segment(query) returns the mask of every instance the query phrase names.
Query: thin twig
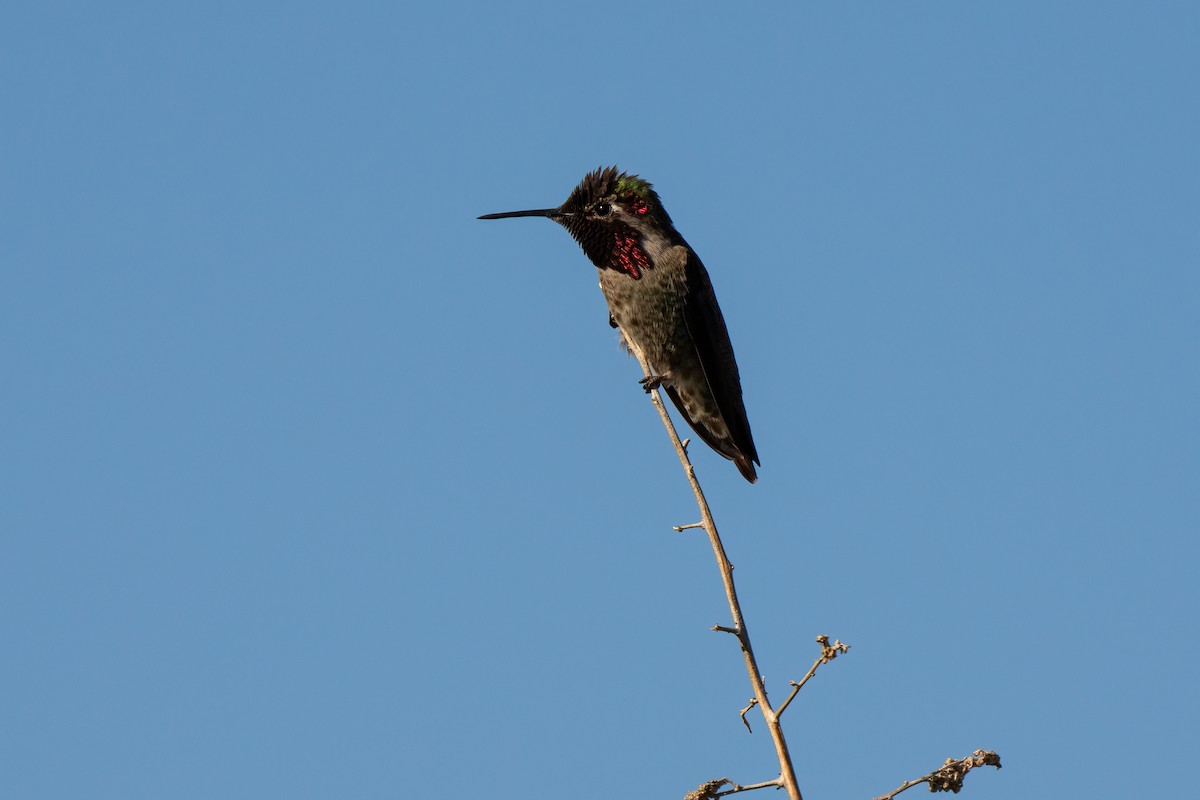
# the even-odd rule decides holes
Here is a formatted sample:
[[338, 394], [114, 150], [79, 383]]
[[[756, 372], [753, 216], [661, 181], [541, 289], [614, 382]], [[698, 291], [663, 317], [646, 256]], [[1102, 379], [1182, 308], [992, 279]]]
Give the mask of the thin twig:
[[704, 522], [697, 522], [679, 526], [672, 526], [673, 530], [677, 532], [681, 532], [685, 530], [697, 528], [704, 528]]
[[[787, 791], [789, 800], [803, 800], [777, 712], [770, 705], [763, 680], [755, 658], [733, 580], [733, 569], [726, 554], [705, 496], [699, 484], [685, 446], [679, 437], [658, 391], [654, 389], [650, 393], [651, 399], [675, 448], [682, 467], [692, 489], [723, 581], [734, 629], [739, 640], [749, 678], [757, 701], [772, 739], [780, 766], [779, 784]], [[629, 342], [631, 351], [638, 360], [648, 380], [652, 378], [653, 374], [643, 354]]]
[[778, 778], [773, 780], [750, 785], [741, 785], [733, 784], [732, 788], [715, 793], [713, 797], [720, 797], [742, 792], [766, 788], [780, 788], [780, 782]]
[[972, 755], [958, 760], [948, 758], [943, 766], [924, 776], [906, 782], [888, 794], [876, 798], [873, 800], [891, 800], [900, 793], [921, 783], [928, 783], [931, 792], [951, 792], [958, 793], [962, 788], [965, 775], [972, 769], [982, 766], [992, 766], [1001, 769], [1000, 756], [992, 751], [976, 750]]
[[758, 702], [757, 698], [751, 698], [747, 706], [740, 711], [740, 716], [748, 732], [752, 733], [752, 729], [749, 722], [746, 718], [746, 715]]
[[815, 638], [822, 649], [822, 653], [814, 662], [811, 668], [799, 682], [790, 681], [789, 683], [793, 688], [787, 699], [783, 702], [777, 712], [781, 716], [806, 682], [813, 676], [820, 665], [832, 660], [840, 653], [844, 653], [851, 649], [849, 645], [836, 641], [830, 646], [828, 636], [823, 634]]
[[[713, 800], [717, 798], [743, 792], [766, 788], [779, 788], [780, 784], [779, 778], [750, 785], [740, 785], [726, 777], [701, 784], [696, 790], [685, 795], [684, 800]], [[727, 783], [731, 788], [722, 790]]]

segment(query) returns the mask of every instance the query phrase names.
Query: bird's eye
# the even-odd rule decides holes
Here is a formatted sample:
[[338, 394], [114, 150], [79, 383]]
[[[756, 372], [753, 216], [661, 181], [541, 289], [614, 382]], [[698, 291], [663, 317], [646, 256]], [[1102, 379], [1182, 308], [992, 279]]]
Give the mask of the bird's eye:
[[608, 216], [612, 211], [612, 207], [610, 203], [606, 202], [603, 202], [595, 207], [595, 214], [601, 217]]

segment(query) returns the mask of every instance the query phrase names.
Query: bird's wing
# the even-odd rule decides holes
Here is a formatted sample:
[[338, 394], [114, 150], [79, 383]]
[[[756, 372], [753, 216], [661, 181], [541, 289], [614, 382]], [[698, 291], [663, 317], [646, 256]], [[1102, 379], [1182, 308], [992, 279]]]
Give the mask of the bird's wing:
[[685, 269], [686, 291], [684, 306], [685, 319], [708, 383], [734, 443], [742, 453], [755, 463], [760, 463], [753, 441], [742, 397], [740, 378], [728, 332], [707, 272], [698, 256], [688, 247]]

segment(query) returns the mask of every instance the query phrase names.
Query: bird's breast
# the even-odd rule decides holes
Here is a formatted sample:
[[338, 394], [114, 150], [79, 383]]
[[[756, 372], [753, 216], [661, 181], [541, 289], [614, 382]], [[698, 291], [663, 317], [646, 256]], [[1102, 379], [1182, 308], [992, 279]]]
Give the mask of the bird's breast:
[[678, 363], [696, 356], [684, 319], [684, 306], [686, 295], [685, 268], [688, 250], [680, 245], [651, 252], [651, 266], [643, 270], [638, 278], [614, 269], [598, 269], [601, 288], [606, 298], [611, 313], [625, 338], [636, 348], [643, 352], [657, 373], [670, 373]]

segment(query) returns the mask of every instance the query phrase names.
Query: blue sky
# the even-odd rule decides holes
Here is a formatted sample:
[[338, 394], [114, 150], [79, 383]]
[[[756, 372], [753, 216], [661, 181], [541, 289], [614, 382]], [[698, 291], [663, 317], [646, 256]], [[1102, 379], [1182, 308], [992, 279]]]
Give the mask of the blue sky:
[[698, 5], [692, 4], [44, 3], [0, 11], [0, 278], [0, 487], [0, 782], [12, 798], [679, 796], [709, 777], [754, 782], [776, 774], [765, 730], [747, 735], [736, 715], [751, 694], [732, 641], [706, 629], [728, 619], [710, 551], [700, 536], [670, 531], [697, 514], [666, 438], [610, 328], [593, 268], [564, 231], [544, 220], [475, 221], [481, 213], [559, 204], [586, 171], [611, 162], [649, 178], [710, 271], [735, 344], [762, 468], [757, 486], [699, 445], [693, 455], [730, 550], [758, 654], [774, 700], [809, 667], [821, 632], [855, 646], [808, 685], [784, 720], [806, 797], [872, 797], [978, 746], [1000, 751], [1005, 769], [968, 779], [972, 798], [1167, 795], [1187, 780], [1161, 764], [1196, 741], [1200, 384], [1200, 11], [1186, 3], [998, 3]]

